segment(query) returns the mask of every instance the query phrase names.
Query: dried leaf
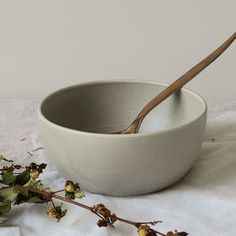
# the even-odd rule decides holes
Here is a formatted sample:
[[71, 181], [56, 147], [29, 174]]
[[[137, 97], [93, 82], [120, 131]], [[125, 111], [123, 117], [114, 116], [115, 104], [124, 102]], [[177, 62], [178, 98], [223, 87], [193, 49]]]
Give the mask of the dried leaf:
[[33, 178], [31, 178], [28, 183], [28, 186], [38, 190], [41, 191], [45, 191], [50, 192], [50, 189], [45, 187], [42, 183], [41, 180], [31, 179]]
[[9, 186], [11, 187], [2, 187], [0, 190], [0, 198], [6, 200], [14, 201], [16, 198], [18, 194], [18, 190], [17, 192], [14, 186]]
[[16, 187], [16, 189], [15, 189], [17, 192], [18, 193], [14, 202], [14, 205], [18, 205], [22, 203], [26, 202], [29, 197], [28, 190], [24, 188]]
[[27, 203], [33, 203], [40, 204], [45, 203], [45, 200], [36, 195], [31, 197], [27, 200]]
[[16, 179], [16, 176], [11, 172], [4, 172], [2, 176], [2, 183], [6, 185], [8, 185], [14, 183]]
[[42, 173], [43, 169], [45, 169], [47, 165], [48, 164], [42, 163], [38, 166], [38, 169], [39, 173]]
[[28, 183], [28, 182], [30, 178], [30, 174], [28, 170], [26, 170], [21, 173], [16, 177], [16, 181], [15, 181], [17, 184], [24, 185], [27, 183]]
[[9, 200], [7, 200], [3, 202], [0, 202], [0, 215], [4, 213], [9, 212], [11, 208], [11, 201]]
[[36, 193], [32, 193], [23, 187], [17, 186], [13, 186], [9, 187], [6, 187], [0, 188], [0, 199], [8, 200], [15, 203], [14, 204], [20, 205], [19, 204], [27, 202], [28, 203], [42, 203], [47, 202], [47, 201], [46, 197], [45, 199]]

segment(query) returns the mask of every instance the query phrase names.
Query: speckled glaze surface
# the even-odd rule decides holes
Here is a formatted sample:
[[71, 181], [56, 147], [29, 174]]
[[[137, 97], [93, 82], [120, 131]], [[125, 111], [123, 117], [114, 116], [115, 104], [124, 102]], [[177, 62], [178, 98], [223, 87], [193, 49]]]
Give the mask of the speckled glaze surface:
[[139, 134], [121, 135], [108, 134], [126, 128], [145, 104], [168, 85], [154, 82], [129, 80], [123, 81], [98, 81], [81, 84], [62, 89], [46, 97], [41, 103], [38, 110], [39, 120], [39, 130], [42, 142], [47, 151], [48, 157], [58, 169], [65, 178], [80, 182], [83, 189], [97, 193], [118, 196], [127, 196], [147, 193], [160, 190], [173, 184], [182, 178], [191, 168], [199, 153], [206, 123], [207, 106], [204, 100], [197, 94], [184, 88], [178, 93], [173, 95], [158, 106], [146, 117], [141, 127]]

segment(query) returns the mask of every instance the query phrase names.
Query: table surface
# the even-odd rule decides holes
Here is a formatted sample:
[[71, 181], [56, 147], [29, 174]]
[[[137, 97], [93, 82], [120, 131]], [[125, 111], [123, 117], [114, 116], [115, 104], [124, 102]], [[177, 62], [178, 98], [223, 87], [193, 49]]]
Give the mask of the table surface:
[[[199, 157], [189, 174], [177, 184], [163, 191], [146, 195], [130, 197], [110, 197], [86, 192], [86, 197], [80, 202], [90, 205], [100, 203], [104, 204], [119, 216], [138, 221], [160, 220], [164, 221], [156, 228], [164, 232], [175, 229], [187, 231], [193, 236], [206, 235], [236, 235], [236, 128], [236, 102], [224, 102], [222, 103], [209, 103], [207, 128]], [[115, 229], [99, 228], [96, 225], [97, 218], [85, 210], [65, 204], [64, 205], [68, 210], [67, 215], [58, 223], [52, 219], [47, 217], [47, 211], [50, 205], [31, 205], [27, 204], [14, 207], [10, 214], [10, 218], [6, 225], [0, 229], [0, 236], [38, 236], [45, 235], [56, 236], [101, 235], [105, 236], [110, 235], [138, 235], [134, 228], [118, 222]], [[48, 162], [43, 149], [39, 150], [31, 156], [26, 152], [41, 146], [37, 132], [37, 100], [28, 100], [2, 99], [0, 103], [0, 153], [9, 158], [21, 163], [38, 162]], [[59, 189], [63, 186], [65, 181], [50, 164], [41, 179], [45, 184], [54, 189]]]

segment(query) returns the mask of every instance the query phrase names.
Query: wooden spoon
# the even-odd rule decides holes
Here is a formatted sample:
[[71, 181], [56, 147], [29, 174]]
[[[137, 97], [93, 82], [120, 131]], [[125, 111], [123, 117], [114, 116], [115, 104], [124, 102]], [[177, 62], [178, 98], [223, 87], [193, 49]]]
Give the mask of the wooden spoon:
[[224, 43], [200, 62], [171, 84], [165, 89], [150, 101], [141, 111], [130, 125], [130, 126], [125, 129], [121, 131], [115, 132], [112, 134], [131, 134], [138, 133], [140, 127], [143, 121], [147, 114], [151, 111], [159, 104], [171, 95], [179, 90], [187, 83], [210, 64], [224, 52], [232, 43], [236, 38], [236, 31], [232, 36], [227, 39]]

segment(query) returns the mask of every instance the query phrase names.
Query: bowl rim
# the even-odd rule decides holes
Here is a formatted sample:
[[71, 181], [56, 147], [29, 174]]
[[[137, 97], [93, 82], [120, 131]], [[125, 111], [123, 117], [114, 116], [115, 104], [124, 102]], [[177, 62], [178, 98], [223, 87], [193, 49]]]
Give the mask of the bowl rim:
[[200, 95], [194, 91], [185, 87], [180, 89], [182, 90], [189, 93], [196, 98], [197, 98], [198, 101], [202, 103], [203, 109], [201, 113], [197, 117], [190, 121], [186, 123], [173, 128], [170, 128], [158, 131], [154, 131], [149, 133], [124, 134], [115, 134], [97, 133], [89, 132], [85, 131], [77, 130], [59, 125], [49, 120], [43, 115], [42, 111], [42, 107], [46, 101], [47, 100], [51, 97], [57, 94], [70, 89], [77, 87], [90, 86], [98, 84], [103, 84], [103, 85], [107, 84], [130, 83], [136, 83], [150, 85], [156, 85], [167, 86], [170, 84], [166, 83], [165, 83], [147, 80], [127, 79], [114, 79], [110, 80], [96, 80], [79, 83], [64, 87], [57, 90], [51, 93], [42, 99], [39, 103], [37, 111], [37, 116], [38, 114], [39, 119], [46, 123], [48, 125], [60, 130], [69, 132], [75, 134], [87, 135], [90, 136], [116, 138], [131, 138], [131, 137], [135, 138], [140, 137], [157, 135], [159, 134], [173, 132], [174, 130], [178, 130], [188, 126], [195, 122], [197, 120], [204, 115], [207, 111], [207, 103], [205, 99]]

